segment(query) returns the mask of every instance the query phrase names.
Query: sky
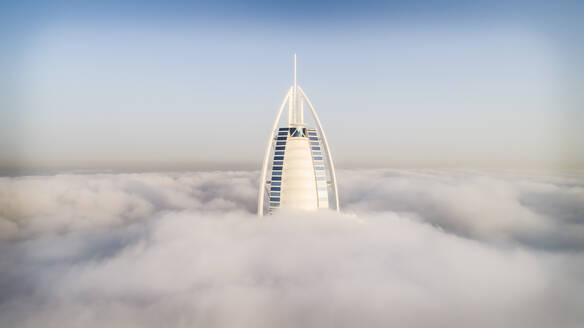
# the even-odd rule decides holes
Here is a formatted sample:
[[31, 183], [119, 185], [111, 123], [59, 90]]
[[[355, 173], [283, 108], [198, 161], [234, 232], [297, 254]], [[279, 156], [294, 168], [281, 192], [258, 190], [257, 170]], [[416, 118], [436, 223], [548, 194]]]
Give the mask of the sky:
[[298, 54], [298, 81], [315, 106], [328, 137], [334, 159], [339, 167], [582, 168], [584, 161], [584, 78], [583, 5], [576, 0], [553, 4], [523, 1], [457, 1], [419, 2], [366, 1], [314, 2], [223, 1], [208, 3], [179, 1], [77, 2], [18, 1], [0, 3], [0, 164], [2, 168], [143, 168], [154, 167], [223, 168], [259, 168], [269, 130], [279, 104], [292, 80], [292, 54]]
[[258, 173], [250, 170], [220, 171], [72, 174], [0, 177], [0, 326], [5, 327], [295, 327], [391, 327], [581, 327], [584, 320], [584, 175], [580, 173], [532, 173], [442, 169], [438, 170], [342, 169], [338, 171], [342, 213], [327, 211], [297, 213], [284, 211], [259, 219], [255, 213]]

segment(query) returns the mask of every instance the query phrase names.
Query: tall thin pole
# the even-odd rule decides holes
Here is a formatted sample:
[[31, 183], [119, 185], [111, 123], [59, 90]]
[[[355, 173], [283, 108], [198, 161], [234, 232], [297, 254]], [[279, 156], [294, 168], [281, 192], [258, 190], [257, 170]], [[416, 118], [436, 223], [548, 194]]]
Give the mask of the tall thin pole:
[[297, 81], [296, 58], [296, 54], [294, 54], [294, 84], [292, 98], [292, 108], [288, 109], [292, 112], [293, 122], [290, 123], [298, 123], [297, 99]]
[[297, 83], [297, 77], [296, 60], [296, 54], [294, 54], [294, 89], [296, 93]]

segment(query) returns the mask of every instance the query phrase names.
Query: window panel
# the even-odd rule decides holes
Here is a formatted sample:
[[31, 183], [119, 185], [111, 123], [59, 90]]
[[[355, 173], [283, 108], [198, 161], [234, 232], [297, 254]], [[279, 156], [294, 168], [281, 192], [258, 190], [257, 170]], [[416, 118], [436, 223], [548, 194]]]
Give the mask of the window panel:
[[274, 149], [279, 150], [285, 150], [285, 146], [278, 146]]
[[284, 151], [277, 151], [276, 150], [275, 155], [284, 155]]
[[320, 147], [312, 147], [312, 150], [320, 150]]
[[276, 161], [280, 161], [284, 160], [284, 157], [282, 156], [275, 156], [274, 159]]

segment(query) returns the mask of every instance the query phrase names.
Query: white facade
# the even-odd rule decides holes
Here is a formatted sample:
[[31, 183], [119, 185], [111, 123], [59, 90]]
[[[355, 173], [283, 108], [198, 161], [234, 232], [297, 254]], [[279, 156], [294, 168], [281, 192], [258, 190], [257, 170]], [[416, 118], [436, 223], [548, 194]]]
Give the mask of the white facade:
[[[316, 179], [309, 142], [307, 137], [297, 137], [295, 138], [289, 138], [287, 142], [283, 164], [281, 191], [280, 194], [280, 207], [290, 207], [309, 210], [318, 208], [318, 202], [316, 184]], [[276, 197], [276, 192], [269, 192]]]
[[[258, 215], [262, 216], [266, 210], [270, 213], [280, 208], [289, 208], [307, 210], [315, 210], [325, 208], [331, 208], [338, 211], [339, 205], [335, 171], [329, 147], [319, 119], [311, 103], [304, 92], [296, 83], [296, 56], [294, 56], [294, 85], [290, 87], [280, 106], [271, 130], [266, 149], [260, 178], [258, 198]], [[314, 118], [316, 128], [305, 126], [303, 113], [304, 103], [308, 106]], [[278, 127], [284, 107], [288, 107], [288, 123], [283, 127]]]

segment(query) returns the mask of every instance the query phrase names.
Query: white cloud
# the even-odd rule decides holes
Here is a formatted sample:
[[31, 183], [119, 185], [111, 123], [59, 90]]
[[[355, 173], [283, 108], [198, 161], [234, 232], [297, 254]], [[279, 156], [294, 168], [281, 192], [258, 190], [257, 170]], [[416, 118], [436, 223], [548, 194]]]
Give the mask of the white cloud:
[[[66, 327], [150, 327], [171, 326], [228, 327], [232, 326], [279, 327], [385, 327], [389, 326], [428, 327], [460, 326], [579, 327], [584, 321], [583, 241], [582, 237], [582, 177], [503, 174], [472, 172], [341, 171], [340, 177], [344, 214], [284, 212], [261, 220], [253, 214], [256, 198], [257, 172], [218, 172], [68, 175], [0, 179], [0, 215], [4, 226], [0, 251], [0, 326], [21, 327], [55, 326]], [[574, 233], [558, 233], [569, 226]]]

